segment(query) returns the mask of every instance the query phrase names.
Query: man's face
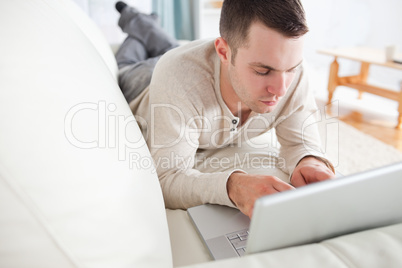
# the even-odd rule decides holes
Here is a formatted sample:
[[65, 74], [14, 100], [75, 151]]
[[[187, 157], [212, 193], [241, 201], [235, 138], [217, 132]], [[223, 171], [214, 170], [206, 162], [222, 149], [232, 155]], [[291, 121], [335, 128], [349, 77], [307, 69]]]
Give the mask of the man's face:
[[228, 78], [233, 89], [242, 105], [242, 109], [249, 109], [257, 113], [267, 113], [273, 111], [281, 97], [283, 97], [294, 78], [296, 72], [302, 61], [303, 37], [295, 38], [286, 37], [275, 31], [259, 23], [255, 23], [250, 26], [248, 46], [238, 48], [234, 63], [230, 58], [228, 66]]

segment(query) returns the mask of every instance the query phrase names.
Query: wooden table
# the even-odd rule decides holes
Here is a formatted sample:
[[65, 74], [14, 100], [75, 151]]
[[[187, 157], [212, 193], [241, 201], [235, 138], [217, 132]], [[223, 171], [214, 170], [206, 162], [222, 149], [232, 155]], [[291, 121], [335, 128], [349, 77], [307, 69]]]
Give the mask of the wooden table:
[[[397, 69], [402, 70], [402, 64], [391, 62], [387, 62], [385, 58], [385, 50], [376, 49], [364, 47], [355, 47], [353, 48], [348, 48], [326, 49], [318, 50], [318, 53], [330, 55], [335, 57], [330, 67], [330, 71], [328, 85], [328, 103], [331, 103], [334, 92], [337, 86], [345, 86], [359, 90], [359, 98], [361, 98], [362, 93], [365, 92], [373, 94], [397, 101], [399, 103], [398, 110], [399, 115], [398, 118], [397, 129], [402, 129], [402, 80], [401, 83], [401, 88], [400, 92], [376, 86], [370, 85], [366, 82], [369, 74], [369, 68], [371, 64]], [[341, 77], [338, 76], [339, 64], [336, 58], [343, 58], [356, 61], [361, 62], [360, 73], [357, 75]], [[402, 58], [402, 55], [397, 55], [398, 58]]]

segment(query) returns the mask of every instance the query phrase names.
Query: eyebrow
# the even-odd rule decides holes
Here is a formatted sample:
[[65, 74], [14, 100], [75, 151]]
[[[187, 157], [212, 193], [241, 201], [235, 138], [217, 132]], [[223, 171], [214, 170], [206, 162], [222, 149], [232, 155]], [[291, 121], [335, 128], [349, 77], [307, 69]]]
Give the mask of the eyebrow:
[[[273, 71], [281, 71], [279, 70], [278, 70], [268, 65], [263, 64], [259, 62], [253, 62], [248, 64], [251, 66], [267, 69]], [[302, 59], [298, 64], [293, 67], [289, 68], [291, 69], [286, 70], [286, 72], [291, 71], [295, 69], [301, 65], [303, 61]]]

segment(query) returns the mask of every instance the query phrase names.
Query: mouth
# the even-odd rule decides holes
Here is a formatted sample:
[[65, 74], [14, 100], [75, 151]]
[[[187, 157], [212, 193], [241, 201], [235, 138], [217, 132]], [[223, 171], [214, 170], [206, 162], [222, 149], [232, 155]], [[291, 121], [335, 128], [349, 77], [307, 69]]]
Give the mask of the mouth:
[[268, 106], [275, 106], [277, 103], [277, 101], [260, 101], [263, 103]]

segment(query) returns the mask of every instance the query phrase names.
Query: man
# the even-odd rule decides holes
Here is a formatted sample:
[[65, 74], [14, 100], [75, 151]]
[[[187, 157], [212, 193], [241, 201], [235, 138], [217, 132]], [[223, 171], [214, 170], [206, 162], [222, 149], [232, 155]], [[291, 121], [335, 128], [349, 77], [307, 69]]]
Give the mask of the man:
[[[304, 126], [316, 109], [314, 98], [308, 87], [304, 71], [302, 54], [304, 35], [308, 30], [305, 21], [303, 8], [299, 0], [224, 0], [220, 24], [221, 37], [208, 41], [197, 41], [169, 50], [178, 44], [162, 32], [151, 16], [138, 13], [135, 9], [124, 6], [119, 24], [129, 37], [117, 55], [120, 71], [120, 84], [133, 112], [142, 128], [156, 166], [167, 208], [186, 208], [205, 203], [212, 203], [238, 207], [242, 212], [251, 217], [255, 200], [261, 196], [287, 190], [335, 177], [333, 167], [319, 152], [320, 143], [317, 128]], [[197, 152], [237, 145], [267, 132], [274, 127], [281, 145], [280, 154], [287, 162], [282, 169], [290, 175], [291, 185], [270, 174], [270, 169], [263, 175], [250, 174], [240, 169], [203, 172], [195, 168]], [[155, 68], [150, 85], [138, 85], [138, 69], [146, 68], [137, 58], [124, 56], [139, 50], [139, 46], [148, 53], [152, 61], [159, 60]], [[305, 148], [318, 148], [313, 154]]]

